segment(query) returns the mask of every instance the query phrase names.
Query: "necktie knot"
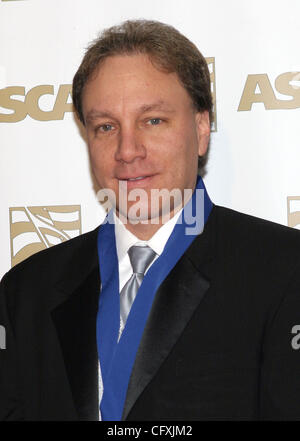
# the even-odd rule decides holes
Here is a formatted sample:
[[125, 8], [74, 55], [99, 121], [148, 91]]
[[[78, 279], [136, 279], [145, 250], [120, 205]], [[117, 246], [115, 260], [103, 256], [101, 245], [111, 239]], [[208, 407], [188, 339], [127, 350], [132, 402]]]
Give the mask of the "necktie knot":
[[132, 246], [128, 251], [128, 253], [132, 267], [133, 271], [133, 273], [138, 274], [144, 274], [148, 267], [151, 263], [156, 255], [156, 253], [148, 246]]

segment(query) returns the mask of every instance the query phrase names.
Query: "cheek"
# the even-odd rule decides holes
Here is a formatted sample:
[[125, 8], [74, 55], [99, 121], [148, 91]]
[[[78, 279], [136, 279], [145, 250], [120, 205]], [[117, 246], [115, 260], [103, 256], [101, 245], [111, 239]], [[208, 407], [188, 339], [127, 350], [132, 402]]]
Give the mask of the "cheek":
[[181, 144], [181, 136], [180, 132], [173, 130], [168, 130], [161, 134], [157, 135], [145, 140], [145, 145], [149, 154], [155, 158], [168, 162], [173, 160], [182, 153]]
[[95, 170], [104, 170], [109, 171], [108, 167], [112, 162], [112, 158], [108, 155], [109, 149], [106, 149], [102, 147], [104, 146], [100, 146], [95, 143], [89, 143], [89, 154], [92, 167]]

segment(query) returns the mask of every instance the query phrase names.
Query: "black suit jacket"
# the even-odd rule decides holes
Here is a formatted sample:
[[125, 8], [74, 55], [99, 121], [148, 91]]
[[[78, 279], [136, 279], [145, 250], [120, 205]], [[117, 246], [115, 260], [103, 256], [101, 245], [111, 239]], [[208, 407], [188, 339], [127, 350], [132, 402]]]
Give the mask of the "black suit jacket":
[[[214, 206], [202, 234], [196, 238], [157, 291], [136, 357], [128, 388], [122, 420], [205, 420], [300, 419], [300, 350], [292, 347], [292, 328], [300, 323], [300, 232], [218, 206]], [[1, 283], [0, 306], [0, 323], [6, 327], [6, 350], [0, 350], [0, 420], [98, 420], [98, 389], [96, 331], [96, 319], [100, 284], [97, 251], [97, 229], [79, 237], [36, 254], [15, 267], [5, 275]]]

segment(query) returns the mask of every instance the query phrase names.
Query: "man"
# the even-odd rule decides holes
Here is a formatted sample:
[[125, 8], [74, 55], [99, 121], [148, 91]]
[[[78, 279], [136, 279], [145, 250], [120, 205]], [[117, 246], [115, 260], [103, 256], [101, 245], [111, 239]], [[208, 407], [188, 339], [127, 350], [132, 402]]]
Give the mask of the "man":
[[[106, 222], [94, 231], [37, 254], [12, 269], [3, 279], [1, 286], [0, 322], [6, 329], [6, 349], [0, 352], [0, 418], [10, 420], [98, 420], [100, 398], [102, 420], [207, 420], [300, 419], [300, 381], [298, 373], [300, 358], [297, 341], [297, 330], [300, 323], [300, 260], [299, 256], [300, 236], [298, 231], [214, 205], [210, 201], [201, 178], [197, 177], [198, 157], [202, 171], [207, 159], [212, 105], [209, 76], [205, 60], [193, 44], [172, 27], [153, 21], [131, 21], [105, 31], [89, 48], [73, 81], [73, 101], [78, 115], [86, 130], [92, 168], [99, 185], [110, 196], [113, 209]], [[188, 233], [189, 219], [186, 215], [191, 207], [202, 220], [202, 228]], [[154, 190], [177, 191], [177, 197], [156, 201], [151, 198]], [[140, 196], [139, 210], [135, 210], [132, 194]], [[196, 205], [199, 193], [203, 197], [202, 204]], [[171, 219], [164, 222], [166, 212]], [[99, 360], [102, 376], [98, 375]], [[101, 376], [104, 388], [102, 397]]]

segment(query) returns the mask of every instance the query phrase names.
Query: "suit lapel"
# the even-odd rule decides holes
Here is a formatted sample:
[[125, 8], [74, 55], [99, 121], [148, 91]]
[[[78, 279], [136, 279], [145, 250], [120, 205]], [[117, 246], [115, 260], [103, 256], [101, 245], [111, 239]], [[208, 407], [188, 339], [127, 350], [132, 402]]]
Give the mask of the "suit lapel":
[[207, 268], [211, 268], [212, 254], [212, 225], [214, 221], [214, 207], [202, 234], [196, 238], [188, 249], [159, 288], [156, 294], [145, 328], [136, 357], [129, 383], [123, 412], [122, 420], [126, 419], [135, 403], [158, 370], [182, 334], [193, 313], [199, 306], [210, 285]]
[[96, 320], [100, 287], [97, 251], [97, 230], [85, 237], [80, 249], [75, 250], [70, 261], [65, 268], [64, 275], [57, 286], [57, 296], [53, 300], [52, 317], [58, 336], [74, 402], [79, 420], [98, 420], [99, 411], [98, 382], [98, 358], [96, 340]]

